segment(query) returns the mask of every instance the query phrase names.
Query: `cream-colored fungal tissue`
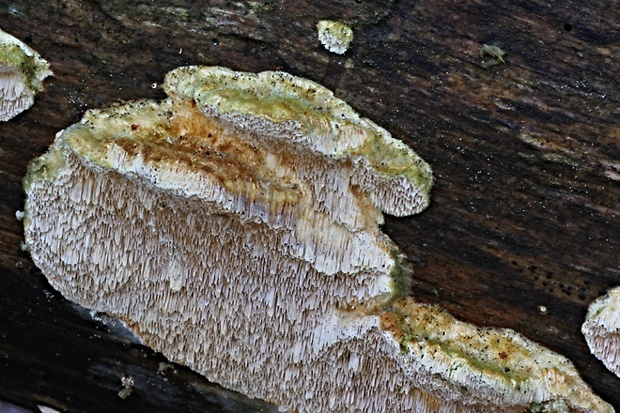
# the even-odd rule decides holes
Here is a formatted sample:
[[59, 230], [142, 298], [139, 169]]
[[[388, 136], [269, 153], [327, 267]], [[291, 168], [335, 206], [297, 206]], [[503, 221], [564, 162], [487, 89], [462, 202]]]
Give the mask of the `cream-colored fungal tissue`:
[[596, 299], [590, 306], [587, 313], [586, 320], [582, 326], [582, 332], [591, 351], [594, 355], [604, 363], [607, 368], [615, 374], [620, 377], [620, 287], [613, 288], [605, 295]]
[[31, 163], [24, 185], [27, 195], [24, 220], [26, 241], [33, 259], [53, 286], [72, 302], [123, 319], [147, 345], [228, 388], [277, 404], [282, 411], [315, 412], [610, 412], [614, 410], [594, 394], [569, 361], [509, 330], [481, 328], [458, 321], [438, 307], [417, 303], [407, 296], [410, 274], [397, 247], [380, 229], [384, 213], [400, 216], [418, 213], [428, 205], [433, 178], [428, 163], [378, 125], [354, 112], [350, 106], [317, 83], [282, 72], [243, 73], [220, 67], [183, 67], [168, 73], [164, 85], [168, 98], [162, 101], [140, 101], [87, 112], [80, 122], [59, 133], [48, 152]]
[[43, 89], [43, 80], [52, 74], [48, 63], [36, 52], [21, 41], [0, 29], [0, 121], [8, 121], [33, 105], [36, 93]]
[[353, 31], [349, 26], [344, 23], [338, 21], [322, 20], [317, 23], [318, 38], [322, 45], [330, 52], [342, 55], [348, 50], [349, 46], [352, 41], [354, 36]]

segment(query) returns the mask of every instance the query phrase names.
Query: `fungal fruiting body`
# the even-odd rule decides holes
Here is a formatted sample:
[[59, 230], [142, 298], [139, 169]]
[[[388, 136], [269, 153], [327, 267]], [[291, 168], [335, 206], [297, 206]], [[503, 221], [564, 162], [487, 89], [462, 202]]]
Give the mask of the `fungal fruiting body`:
[[329, 51], [338, 54], [343, 54], [348, 50], [349, 46], [353, 39], [353, 31], [349, 26], [342, 22], [326, 20], [322, 20], [317, 23], [318, 38], [322, 45]]
[[19, 40], [0, 29], [0, 121], [6, 121], [14, 117], [23, 111], [31, 107], [34, 102], [34, 96], [43, 88], [42, 81], [52, 73], [47, 62], [36, 52]]
[[411, 149], [314, 82], [281, 72], [244, 73], [217, 67], [183, 67], [168, 73], [164, 87], [169, 97], [161, 102], [143, 101], [87, 112], [82, 121], [59, 133], [49, 151], [31, 164], [24, 184], [27, 195], [24, 220], [26, 241], [32, 256], [51, 284], [70, 300], [125, 320], [147, 345], [230, 389], [277, 403], [282, 410], [305, 412], [415, 412], [524, 411], [525, 407], [550, 412], [569, 408], [585, 412], [609, 412], [613, 409], [592, 393], [568, 360], [508, 330], [481, 329], [458, 321], [436, 307], [417, 303], [406, 296], [409, 273], [395, 244], [379, 230], [383, 212], [401, 216], [416, 213], [427, 207], [432, 180], [430, 168]]
[[582, 326], [582, 332], [584, 335], [591, 352], [604, 363], [607, 368], [615, 374], [620, 377], [620, 287], [613, 288], [605, 295], [594, 300], [590, 306], [587, 313], [586, 320]]

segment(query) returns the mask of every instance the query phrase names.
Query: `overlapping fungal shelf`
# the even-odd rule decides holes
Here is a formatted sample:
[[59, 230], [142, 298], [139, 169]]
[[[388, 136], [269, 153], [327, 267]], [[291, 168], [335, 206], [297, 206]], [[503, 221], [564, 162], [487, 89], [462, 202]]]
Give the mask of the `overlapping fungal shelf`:
[[397, 247], [380, 229], [382, 211], [397, 215], [415, 214], [428, 206], [432, 177], [430, 168], [412, 150], [318, 84], [282, 72], [244, 73], [218, 67], [183, 67], [169, 73], [164, 86], [169, 97], [161, 102], [143, 101], [87, 112], [82, 121], [59, 133], [49, 151], [32, 163], [24, 183], [27, 195], [24, 220], [26, 241], [34, 260], [55, 288], [73, 302], [125, 319], [147, 345], [230, 389], [277, 403], [283, 411], [314, 412], [482, 412], [563, 411], [612, 412], [612, 408], [592, 393], [568, 360], [508, 330], [484, 329], [458, 321], [437, 307], [419, 304], [406, 296], [409, 274]]
[[8, 121], [33, 105], [35, 95], [43, 88], [42, 81], [52, 73], [47, 62], [36, 52], [21, 41], [0, 29], [0, 121]]
[[587, 313], [586, 320], [582, 326], [582, 332], [592, 353], [605, 364], [606, 367], [615, 374], [620, 377], [620, 286], [612, 289], [605, 295], [596, 299], [590, 306]]

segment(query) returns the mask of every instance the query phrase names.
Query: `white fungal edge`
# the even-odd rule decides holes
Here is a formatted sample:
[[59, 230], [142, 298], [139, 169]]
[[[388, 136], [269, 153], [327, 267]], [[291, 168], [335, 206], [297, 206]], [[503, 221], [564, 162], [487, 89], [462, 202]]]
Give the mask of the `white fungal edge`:
[[59, 411], [50, 407], [42, 405], [37, 405], [38, 408], [41, 413], [60, 413]]
[[611, 290], [605, 295], [600, 297], [593, 301], [589, 307], [585, 322], [583, 324], [581, 330], [593, 355], [602, 361], [606, 367], [620, 378], [620, 287], [616, 287]]

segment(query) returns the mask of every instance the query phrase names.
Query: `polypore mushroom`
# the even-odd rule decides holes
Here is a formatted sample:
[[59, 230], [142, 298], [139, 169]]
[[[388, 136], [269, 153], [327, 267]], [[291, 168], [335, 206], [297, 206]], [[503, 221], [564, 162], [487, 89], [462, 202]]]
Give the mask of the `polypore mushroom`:
[[230, 389], [277, 403], [282, 410], [303, 412], [386, 411], [522, 412], [526, 408], [551, 411], [612, 412], [612, 408], [592, 393], [568, 360], [508, 330], [484, 329], [458, 321], [436, 307], [417, 303], [406, 296], [409, 273], [395, 244], [380, 231], [382, 211], [399, 216], [416, 213], [427, 207], [432, 180], [430, 167], [409, 148], [317, 83], [281, 72], [245, 73], [217, 67], [183, 67], [168, 73], [164, 87], [169, 97], [162, 102], [142, 101], [87, 112], [82, 121], [59, 133], [49, 151], [31, 164], [24, 182], [27, 195], [24, 220], [26, 241], [34, 260], [55, 288], [69, 299], [125, 320], [147, 345]]
[[613, 288], [605, 295], [594, 300], [590, 306], [587, 313], [586, 320], [582, 326], [582, 332], [591, 351], [596, 357], [602, 361], [607, 368], [615, 374], [620, 377], [620, 287]]
[[348, 50], [349, 46], [353, 39], [353, 30], [347, 25], [341, 22], [326, 20], [320, 20], [317, 24], [318, 37], [322, 45], [329, 51], [338, 54], [343, 54]]
[[52, 75], [48, 62], [42, 59], [40, 55], [21, 41], [1, 30], [0, 31], [0, 121], [7, 121], [33, 105], [35, 96], [43, 87], [42, 82], [47, 76]]

